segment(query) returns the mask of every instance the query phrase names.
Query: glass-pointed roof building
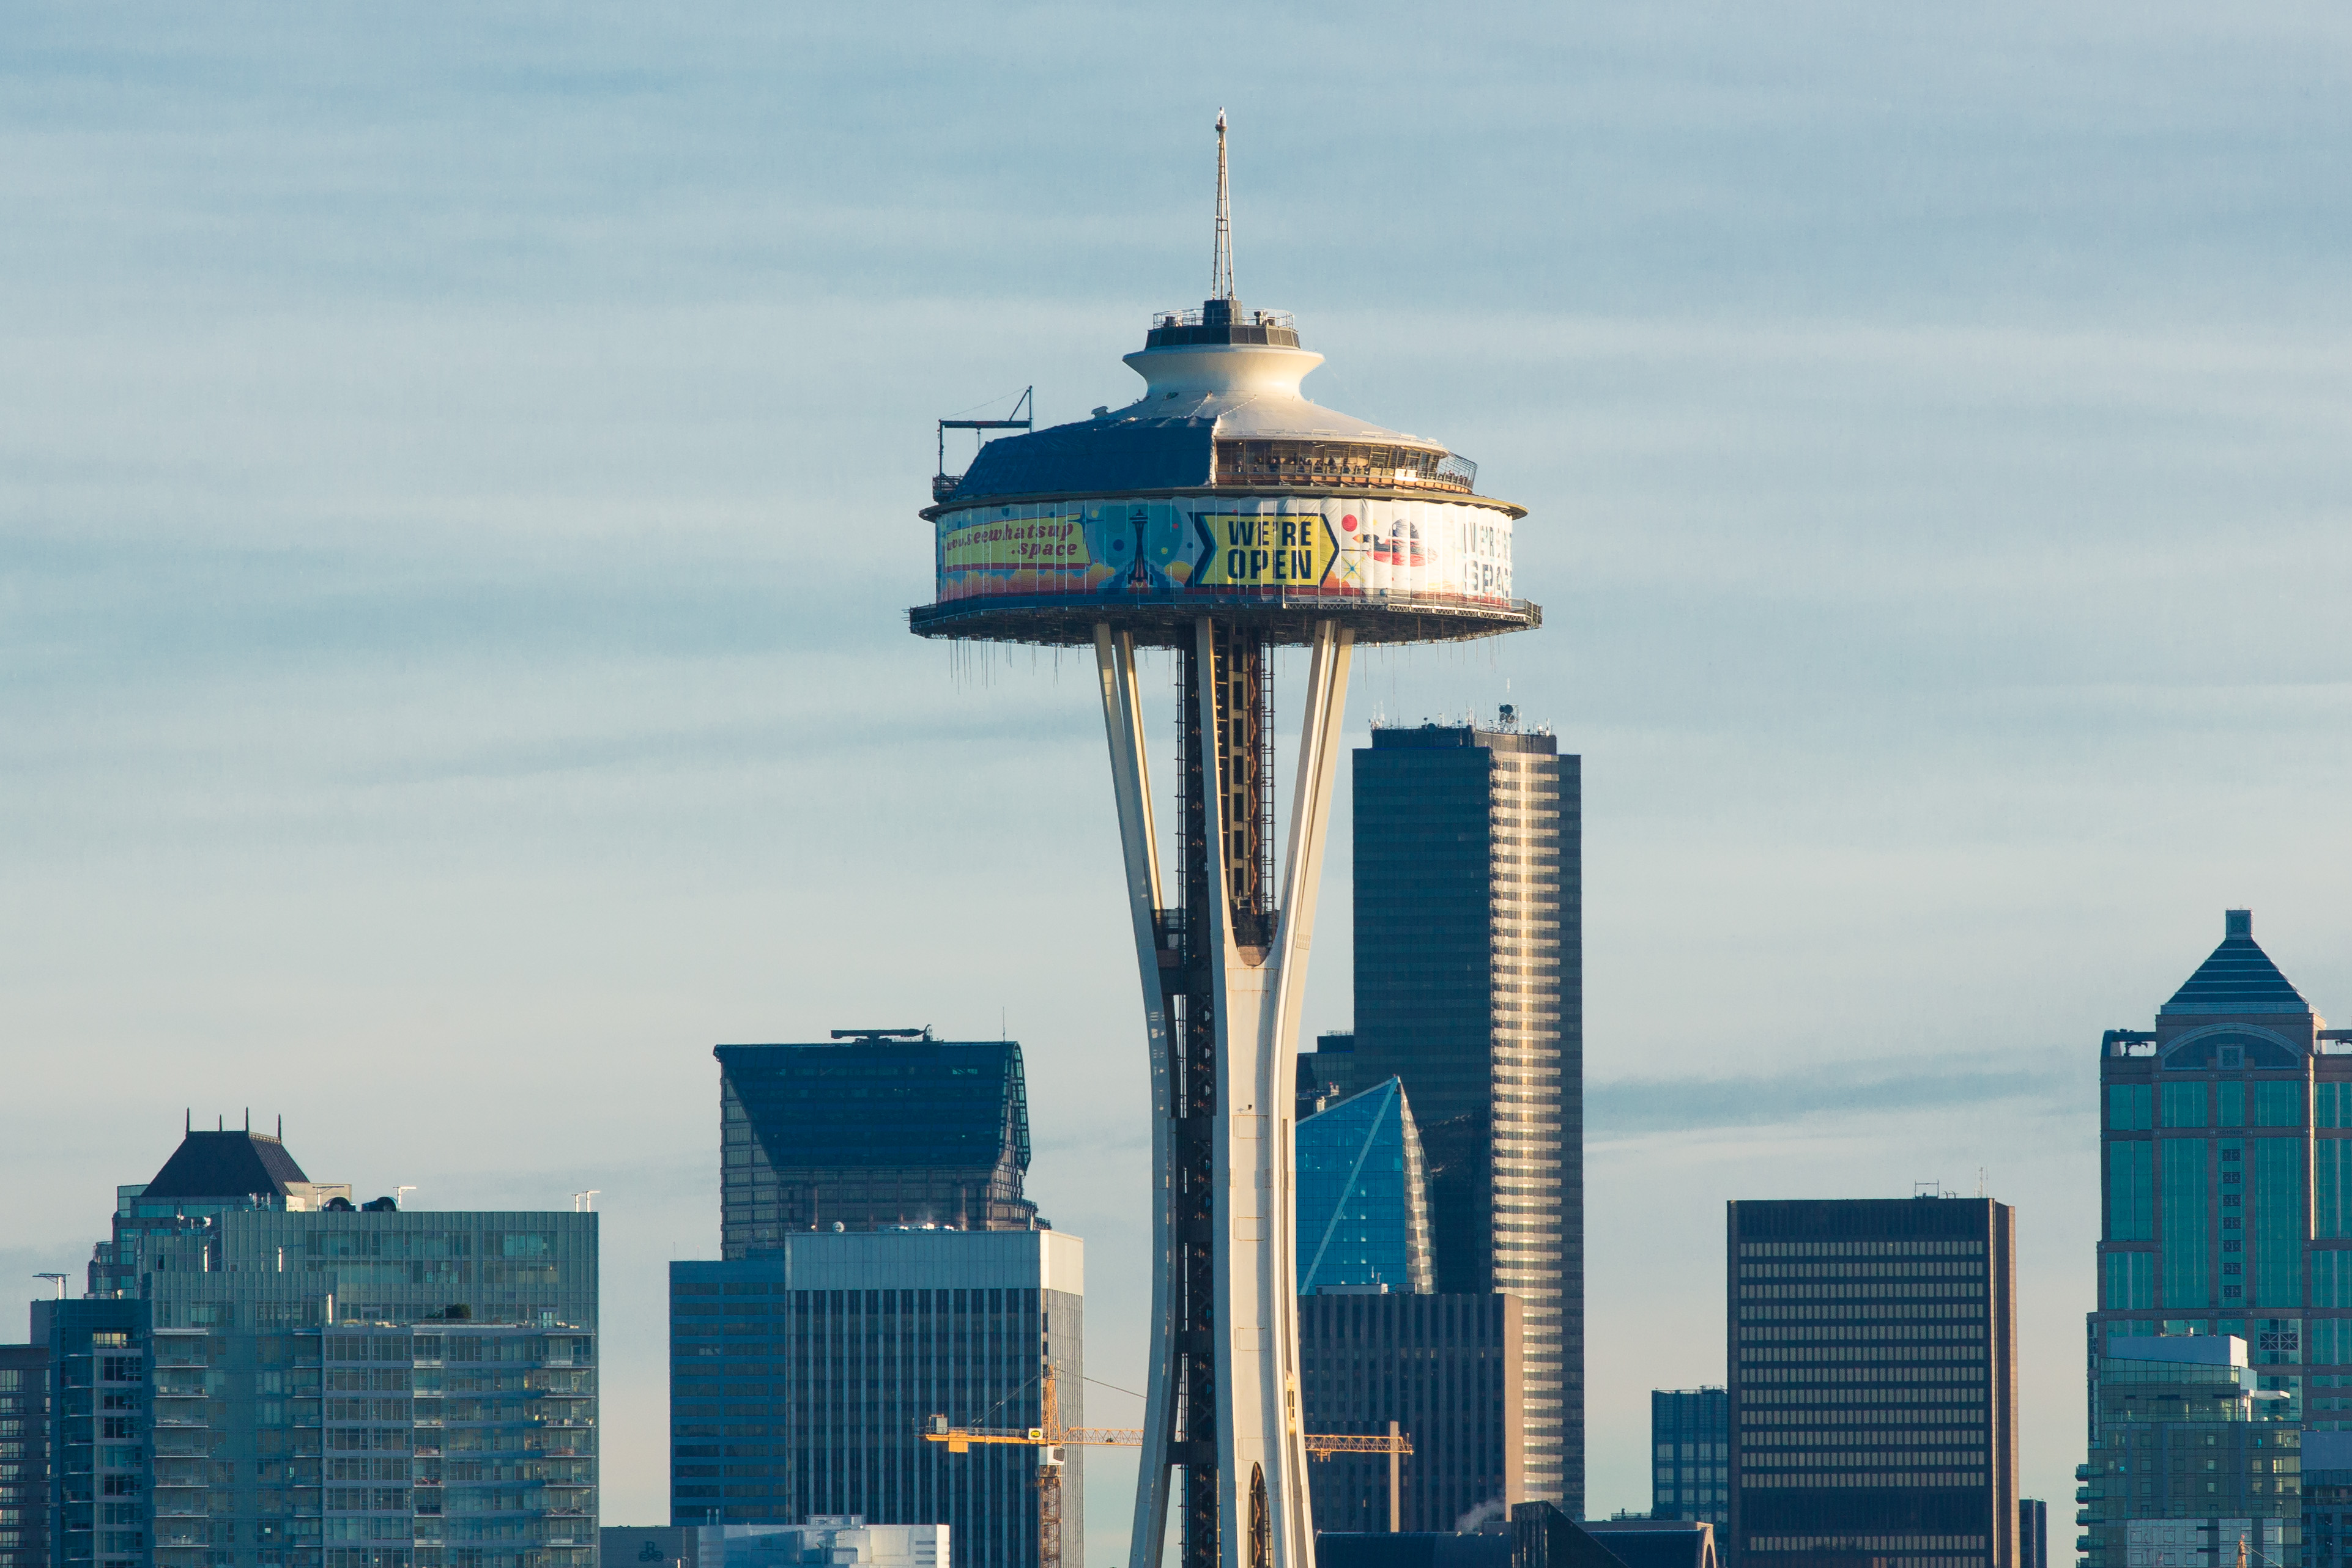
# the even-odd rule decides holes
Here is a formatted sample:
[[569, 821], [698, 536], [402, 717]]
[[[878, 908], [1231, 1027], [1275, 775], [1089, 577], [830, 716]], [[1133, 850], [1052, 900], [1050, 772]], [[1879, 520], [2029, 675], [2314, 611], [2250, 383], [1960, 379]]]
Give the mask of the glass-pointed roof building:
[[1401, 1081], [1393, 1077], [1297, 1124], [1297, 1288], [1303, 1296], [1344, 1288], [1383, 1288], [1393, 1293], [1430, 1294], [1434, 1289], [1425, 1166], [1420, 1139]]
[[[2157, 1531], [2202, 1521], [2201, 1551], [2246, 1521], [2292, 1521], [2298, 1515], [2294, 1428], [2335, 1429], [2352, 1418], [2352, 1030], [2331, 1030], [2252, 937], [2251, 911], [2226, 911], [2223, 940], [2156, 1014], [2153, 1030], [2108, 1030], [2100, 1045], [2104, 1218], [2099, 1249], [2099, 1305], [2088, 1322], [2093, 1425], [2082, 1515], [2087, 1568], [2121, 1568]], [[2242, 1339], [2240, 1396], [2206, 1418], [2190, 1420], [2171, 1390], [2138, 1387], [2140, 1347], [2188, 1336]], [[2214, 1472], [2190, 1499], [2158, 1488], [2186, 1458]], [[2283, 1563], [2294, 1568], [2298, 1543], [2285, 1539]]]

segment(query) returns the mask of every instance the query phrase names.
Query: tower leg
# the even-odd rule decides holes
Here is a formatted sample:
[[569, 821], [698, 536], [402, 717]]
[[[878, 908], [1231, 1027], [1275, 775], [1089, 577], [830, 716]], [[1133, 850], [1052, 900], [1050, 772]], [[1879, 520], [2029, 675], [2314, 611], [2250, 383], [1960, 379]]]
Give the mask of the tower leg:
[[[1317, 629], [1302, 717], [1299, 766], [1279, 909], [1244, 907], [1237, 897], [1212, 903], [1220, 929], [1213, 947], [1220, 1079], [1216, 1115], [1216, 1281], [1221, 1512], [1228, 1524], [1220, 1568], [1312, 1568], [1313, 1532], [1299, 1397], [1294, 1224], [1293, 1091], [1298, 1021], [1323, 850], [1328, 834], [1350, 641], [1327, 622]], [[1234, 814], [1205, 823], [1213, 879], [1238, 893], [1261, 879], [1226, 858], [1250, 852], [1261, 841]], [[1221, 716], [1229, 727], [1220, 755], [1241, 766], [1240, 704], [1228, 701]], [[1205, 797], [1224, 807], [1242, 797], [1229, 779]], [[1204, 621], [1199, 633], [1205, 653], [1217, 643], [1216, 629]]]
[[1313, 1568], [1313, 1531], [1299, 1396], [1295, 1260], [1293, 1084], [1300, 1007], [1341, 736], [1350, 637], [1328, 622], [1315, 630], [1279, 906], [1273, 878], [1267, 649], [1246, 633], [1203, 617], [1181, 656], [1181, 917], [1162, 908], [1130, 643], [1098, 625], [1096, 641], [1153, 1061], [1156, 1203], [1151, 1376], [1129, 1568], [1160, 1568], [1173, 1469], [1183, 1469], [1181, 1568]]
[[1175, 1247], [1172, 1230], [1171, 1040], [1162, 955], [1175, 958], [1162, 906], [1158, 853], [1132, 637], [1099, 623], [1094, 628], [1099, 678], [1146, 1018], [1152, 1092], [1153, 1268], [1148, 1392], [1129, 1568], [1160, 1568], [1167, 1511], [1171, 1500], [1171, 1448], [1175, 1415]]

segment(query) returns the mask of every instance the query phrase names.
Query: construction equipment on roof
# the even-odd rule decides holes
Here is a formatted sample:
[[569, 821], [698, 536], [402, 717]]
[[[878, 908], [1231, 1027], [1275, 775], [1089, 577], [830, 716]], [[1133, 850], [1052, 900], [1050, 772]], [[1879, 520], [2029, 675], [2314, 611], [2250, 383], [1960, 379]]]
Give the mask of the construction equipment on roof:
[[[1069, 1446], [1141, 1447], [1143, 1434], [1140, 1428], [1067, 1427], [1061, 1426], [1054, 1373], [1049, 1366], [1041, 1375], [1040, 1427], [950, 1427], [945, 1415], [931, 1416], [924, 1440], [947, 1444], [950, 1454], [968, 1453], [973, 1445], [1032, 1446], [1041, 1450], [1036, 1483], [1039, 1490], [1039, 1568], [1062, 1568], [1060, 1532], [1062, 1449]], [[1307, 1434], [1302, 1439], [1311, 1458], [1323, 1459], [1337, 1454], [1386, 1454], [1390, 1462], [1390, 1531], [1400, 1530], [1401, 1458], [1414, 1452], [1411, 1441], [1392, 1420], [1386, 1435]]]

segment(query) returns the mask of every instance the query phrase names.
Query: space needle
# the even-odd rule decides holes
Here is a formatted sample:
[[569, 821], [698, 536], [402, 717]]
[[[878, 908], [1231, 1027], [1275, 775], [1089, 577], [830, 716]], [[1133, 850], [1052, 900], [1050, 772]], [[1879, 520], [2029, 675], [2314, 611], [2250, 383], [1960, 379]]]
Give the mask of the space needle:
[[[1312, 1568], [1315, 1551], [1300, 1403], [1294, 1239], [1293, 1087], [1300, 1013], [1354, 645], [1465, 641], [1539, 625], [1540, 607], [1513, 597], [1512, 531], [1524, 508], [1476, 494], [1476, 467], [1438, 442], [1388, 430], [1309, 402], [1299, 387], [1323, 357], [1304, 348], [1290, 313], [1243, 308], [1234, 290], [1224, 116], [1219, 113], [1212, 294], [1197, 309], [1157, 312], [1141, 350], [1123, 357], [1146, 385], [1129, 406], [983, 444], [967, 472], [934, 481], [936, 599], [909, 612], [919, 636], [1095, 649], [1143, 1001], [1153, 1102], [1154, 1202], [1151, 1361], [1129, 1568], [1160, 1568], [1171, 1500], [1181, 1520], [1180, 1568]], [[1164, 866], [1141, 712], [1139, 649], [1174, 652], [1181, 738], [1172, 866]], [[1273, 650], [1307, 649], [1286, 840], [1276, 862]]]

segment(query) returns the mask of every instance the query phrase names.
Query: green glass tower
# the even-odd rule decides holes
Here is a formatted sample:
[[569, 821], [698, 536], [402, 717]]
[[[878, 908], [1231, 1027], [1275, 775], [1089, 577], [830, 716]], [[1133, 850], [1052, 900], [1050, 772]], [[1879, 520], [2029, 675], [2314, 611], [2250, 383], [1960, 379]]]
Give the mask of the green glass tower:
[[[2098, 1308], [2087, 1320], [2092, 1419], [2080, 1525], [2088, 1568], [2125, 1568], [2129, 1551], [2153, 1542], [2154, 1520], [2201, 1521], [2207, 1549], [2252, 1531], [2257, 1551], [2273, 1528], [2286, 1568], [2298, 1561], [2298, 1457], [2273, 1434], [2255, 1451], [2254, 1430], [2304, 1423], [2325, 1431], [2344, 1426], [2342, 1390], [2352, 1375], [2352, 1060], [2338, 1052], [2352, 1032], [2330, 1030], [2253, 939], [2250, 911], [2227, 911], [2223, 940], [2157, 1014], [2153, 1030], [2109, 1030], [2101, 1045], [2103, 1211]], [[2242, 1398], [2209, 1399], [2210, 1420], [2167, 1419], [2162, 1396], [2138, 1387], [2150, 1341], [2209, 1336], [2242, 1340]], [[2211, 1462], [2210, 1498], [2166, 1485], [2172, 1460]]]

